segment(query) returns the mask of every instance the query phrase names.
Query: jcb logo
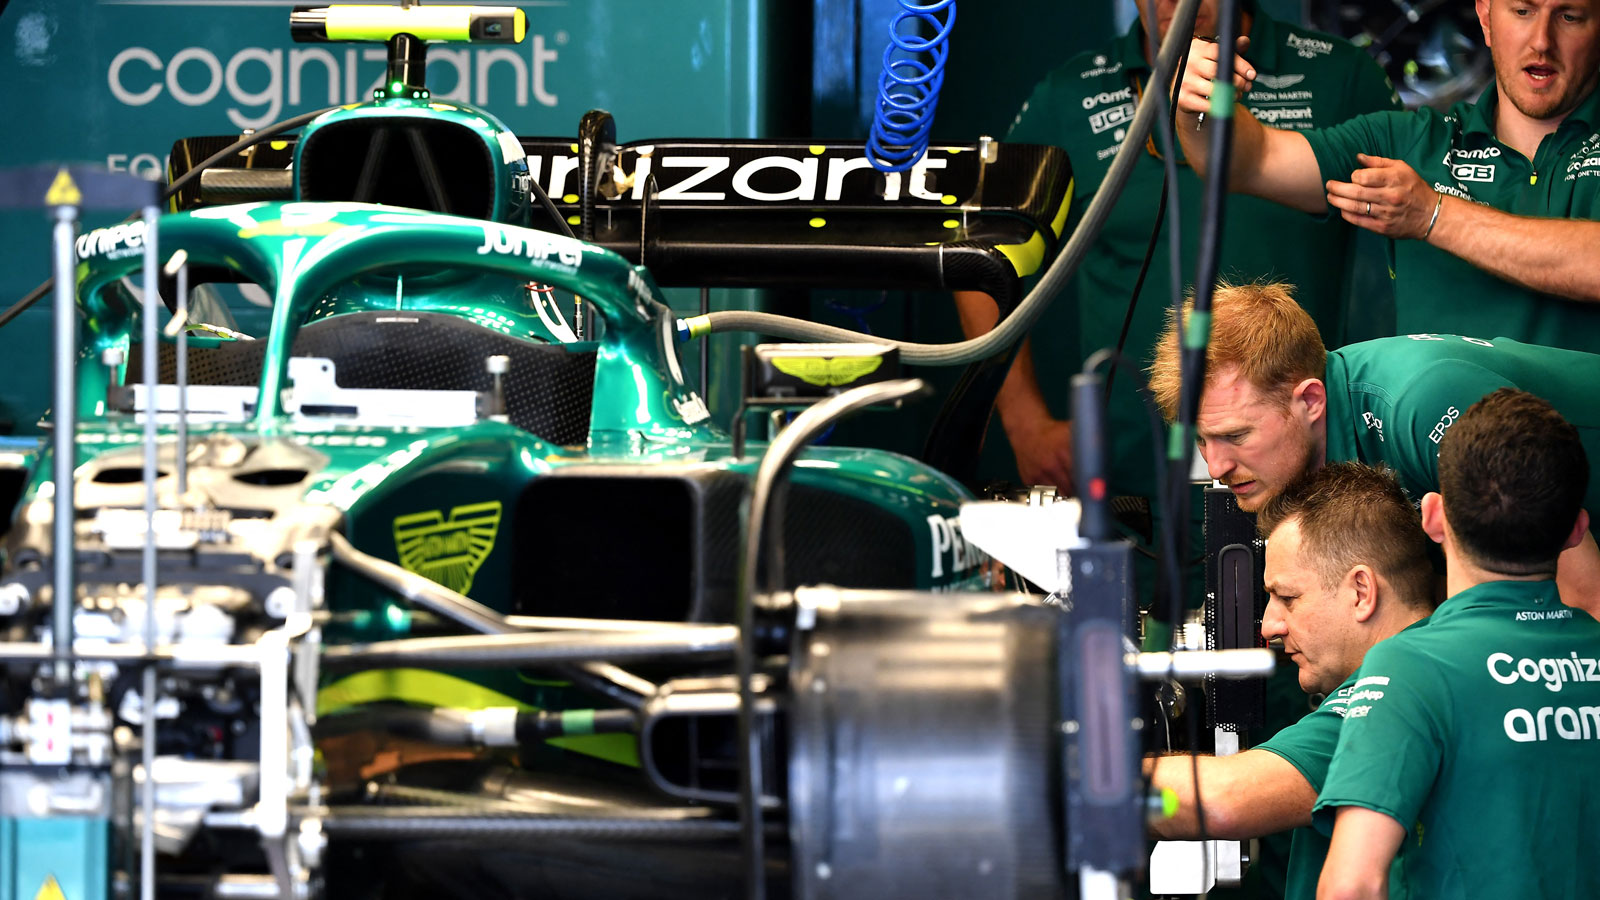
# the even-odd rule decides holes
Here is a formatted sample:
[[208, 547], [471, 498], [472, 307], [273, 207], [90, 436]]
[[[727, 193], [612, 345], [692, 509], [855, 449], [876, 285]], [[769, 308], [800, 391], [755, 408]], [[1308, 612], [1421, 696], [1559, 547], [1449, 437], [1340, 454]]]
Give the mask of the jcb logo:
[[1132, 103], [1125, 103], [1094, 114], [1088, 118], [1093, 132], [1098, 134], [1127, 122], [1133, 118], [1135, 108]]
[[1493, 182], [1495, 178], [1495, 166], [1488, 164], [1458, 164], [1452, 167], [1452, 173], [1455, 178], [1462, 181], [1485, 182]]

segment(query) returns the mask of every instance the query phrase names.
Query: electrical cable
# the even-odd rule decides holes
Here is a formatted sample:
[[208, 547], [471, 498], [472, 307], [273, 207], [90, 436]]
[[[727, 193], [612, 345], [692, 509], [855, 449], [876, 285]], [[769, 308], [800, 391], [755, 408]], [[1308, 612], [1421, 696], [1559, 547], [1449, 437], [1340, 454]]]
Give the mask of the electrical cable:
[[[1218, 4], [1218, 63], [1210, 94], [1207, 171], [1198, 250], [1195, 297], [1189, 321], [1185, 323], [1182, 297], [1173, 296], [1180, 362], [1180, 394], [1177, 415], [1168, 446], [1168, 492], [1176, 561], [1186, 556], [1190, 461], [1194, 448], [1194, 429], [1206, 372], [1206, 349], [1209, 342], [1212, 300], [1219, 266], [1222, 234], [1224, 229], [1236, 102], [1233, 82], [1237, 41], [1241, 26], [1238, 0], [1221, 0]], [[1198, 722], [1190, 718], [1192, 788], [1199, 836], [1205, 855], [1208, 826], [1200, 791], [1198, 755], [1193, 753], [1198, 744]], [[1171, 593], [1168, 619], [1175, 647], [1183, 616], [1184, 573], [1180, 566]]]
[[[286, 119], [245, 136], [197, 164], [162, 191], [161, 200], [165, 202], [196, 178], [206, 169], [220, 161], [243, 150], [290, 130], [306, 124], [315, 118], [340, 107], [327, 107]], [[0, 314], [0, 328], [6, 325], [48, 293], [55, 283], [52, 277], [41, 284]], [[125, 218], [124, 222], [130, 221], [139, 214], [134, 213]]]
[[[1097, 239], [1113, 204], [1125, 185], [1143, 142], [1149, 137], [1157, 106], [1151, 95], [1160, 92], [1148, 92], [1139, 103], [1125, 139], [1107, 171], [1081, 221], [1058, 256], [1016, 310], [981, 337], [945, 344], [931, 344], [874, 337], [873, 342], [898, 347], [903, 362], [924, 365], [960, 365], [987, 357], [1011, 346], [1031, 329], [1050, 302], [1073, 275], [1084, 256]], [[854, 331], [775, 314], [729, 310], [688, 320], [689, 336], [728, 331], [752, 331], [792, 339], [818, 341], [861, 341], [864, 336]], [[1189, 43], [1178, 36], [1191, 34], [1199, 0], [1180, 0], [1157, 60], [1160, 70], [1168, 71]]]
[[[1186, 48], [1178, 60], [1176, 74], [1170, 82], [1171, 97], [1158, 110], [1158, 118], [1165, 126], [1155, 130], [1162, 142], [1163, 179], [1158, 208], [1147, 247], [1128, 304], [1115, 348], [1118, 354], [1124, 353], [1134, 316], [1162, 229], [1163, 219], [1167, 220], [1169, 239], [1169, 276], [1174, 294], [1181, 291], [1181, 220], [1179, 175], [1175, 152], [1176, 102], [1178, 90], [1186, 71], [1188, 53]], [[1105, 393], [1109, 401], [1117, 368], [1113, 367], [1107, 374]], [[1147, 30], [1149, 46], [1157, 44], [1155, 29], [1152, 24]], [[1152, 69], [1150, 85], [1159, 85], [1162, 73]], [[1137, 80], [1130, 75], [1130, 81], [1138, 94]]]

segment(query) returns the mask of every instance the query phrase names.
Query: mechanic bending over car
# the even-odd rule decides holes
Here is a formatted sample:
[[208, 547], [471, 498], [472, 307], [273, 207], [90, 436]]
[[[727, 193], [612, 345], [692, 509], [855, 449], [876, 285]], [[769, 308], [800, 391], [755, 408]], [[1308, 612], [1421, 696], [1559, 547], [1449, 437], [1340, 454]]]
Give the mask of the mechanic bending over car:
[[[1235, 134], [1229, 174], [1230, 188], [1313, 214], [1338, 212], [1345, 221], [1389, 237], [1398, 333], [1429, 331], [1506, 336], [1523, 342], [1600, 352], [1600, 266], [1593, 265], [1600, 229], [1600, 213], [1600, 0], [1476, 0], [1476, 11], [1493, 61], [1496, 81], [1474, 104], [1458, 103], [1447, 114], [1431, 109], [1370, 113], [1329, 128], [1296, 131], [1265, 126], [1245, 105], [1234, 104]], [[1209, 97], [1220, 47], [1196, 40], [1179, 95], [1177, 132], [1188, 157], [1200, 171], [1206, 170]], [[1234, 88], [1246, 97], [1261, 80], [1255, 68], [1240, 58]]]
[[1472, 405], [1442, 438], [1438, 462], [1440, 490], [1422, 498], [1422, 527], [1444, 548], [1448, 597], [1428, 621], [1372, 648], [1357, 673], [1339, 740], [1314, 812], [1314, 826], [1333, 835], [1317, 893], [1318, 898], [1471, 897], [1547, 900], [1600, 897], [1600, 869], [1593, 861], [1595, 822], [1600, 813], [1600, 770], [1595, 765], [1600, 738], [1600, 622], [1564, 607], [1553, 579], [1559, 555], [1587, 534], [1588, 517], [1579, 504], [1592, 474], [1579, 433], [1548, 403], [1526, 392], [1502, 388]]
[[[1547, 400], [1576, 427], [1592, 461], [1600, 459], [1600, 405], [1593, 402], [1594, 385], [1600, 384], [1600, 355], [1528, 345], [1498, 337], [1491, 339], [1440, 334], [1415, 334], [1360, 343], [1327, 352], [1312, 319], [1295, 303], [1289, 286], [1281, 284], [1220, 285], [1214, 294], [1206, 379], [1196, 423], [1197, 442], [1212, 478], [1230, 487], [1242, 509], [1254, 512], [1295, 478], [1328, 462], [1352, 460], [1391, 466], [1412, 498], [1438, 489], [1437, 454], [1441, 439], [1473, 402], [1501, 387], [1521, 388]], [[1579, 545], [1563, 553], [1558, 577], [1566, 603], [1600, 614], [1600, 551], [1590, 533]], [[1169, 420], [1174, 416], [1180, 392], [1176, 327], [1170, 320], [1158, 343], [1150, 371], [1150, 389]], [[1600, 510], [1600, 478], [1589, 478], [1586, 507]]]
[[[1160, 213], [1166, 175], [1160, 140], [1153, 135], [1139, 153], [1122, 194], [1067, 290], [1023, 344], [997, 399], [997, 409], [1022, 482], [1071, 488], [1071, 424], [1052, 415], [1051, 404], [1065, 411], [1067, 377], [1049, 378], [1049, 401], [1034, 368], [1034, 343], [1041, 358], [1080, 362], [1103, 347], [1117, 347], [1134, 288], [1156, 229], [1160, 232], [1128, 326], [1126, 347], [1142, 351], [1160, 330], [1163, 309], [1171, 307], [1170, 226]], [[1149, 23], [1164, 40], [1178, 0], [1137, 0], [1139, 19], [1122, 35], [1070, 59], [1040, 80], [1012, 123], [1006, 141], [1059, 146], [1068, 153], [1077, 187], [1068, 212], [1068, 232], [1076, 228], [1095, 194], [1152, 73]], [[1221, 270], [1248, 278], [1267, 276], [1312, 286], [1300, 298], [1331, 340], [1344, 344], [1346, 321], [1361, 329], [1358, 339], [1395, 334], [1389, 286], [1378, 239], [1363, 241], [1362, 255], [1369, 259], [1359, 290], [1352, 287], [1351, 265], [1359, 230], [1335, 218], [1322, 222], [1268, 201], [1241, 197], [1229, 203], [1221, 245]], [[1400, 109], [1399, 100], [1383, 71], [1365, 52], [1343, 40], [1273, 18], [1254, 0], [1241, 0], [1241, 29], [1256, 42], [1262, 90], [1245, 100], [1264, 119], [1325, 128], [1362, 113]], [[1130, 378], [1118, 374], [1107, 408], [1112, 490], [1120, 495], [1156, 496], [1147, 414]], [[1183, 274], [1194, 277], [1204, 185], [1180, 154], [1175, 163]], [[991, 298], [976, 292], [955, 294], [964, 333], [971, 338], [992, 329], [997, 311]], [[1216, 32], [1217, 0], [1201, 0], [1193, 33]], [[1297, 47], [1317, 47], [1314, 53], [1297, 52]]]
[[1146, 759], [1145, 766], [1154, 786], [1177, 792], [1178, 814], [1151, 829], [1161, 838], [1194, 839], [1200, 837], [1193, 773], [1197, 762], [1207, 835], [1241, 841], [1294, 828], [1285, 884], [1284, 900], [1311, 900], [1329, 841], [1310, 827], [1313, 805], [1324, 781], [1354, 684], [1353, 674], [1370, 648], [1429, 616], [1435, 597], [1435, 575], [1417, 513], [1391, 472], [1348, 461], [1317, 469], [1273, 496], [1260, 511], [1256, 526], [1267, 540], [1264, 579], [1270, 597], [1260, 630], [1268, 640], [1279, 640], [1298, 668], [1299, 685], [1307, 693], [1327, 696], [1317, 709], [1255, 748], [1225, 757], [1174, 755]]

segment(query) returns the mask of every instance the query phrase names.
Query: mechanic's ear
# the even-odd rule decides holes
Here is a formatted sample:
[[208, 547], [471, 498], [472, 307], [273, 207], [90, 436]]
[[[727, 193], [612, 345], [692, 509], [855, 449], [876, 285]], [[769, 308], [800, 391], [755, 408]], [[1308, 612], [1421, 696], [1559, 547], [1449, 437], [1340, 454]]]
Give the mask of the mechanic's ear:
[[1444, 544], [1445, 524], [1442, 497], [1438, 492], [1428, 492], [1421, 500], [1421, 522], [1423, 530], [1431, 539], [1440, 544]]
[[1345, 582], [1350, 588], [1354, 598], [1353, 611], [1356, 623], [1365, 623], [1376, 613], [1378, 602], [1378, 586], [1375, 574], [1370, 567], [1364, 564], [1359, 564], [1351, 569], [1345, 576]]
[[1295, 408], [1301, 412], [1307, 425], [1314, 424], [1322, 419], [1326, 413], [1327, 394], [1325, 384], [1318, 378], [1308, 378], [1296, 385], [1292, 393]]
[[1485, 47], [1492, 47], [1492, 39], [1489, 21], [1489, 9], [1491, 0], [1475, 0], [1476, 12], [1480, 22]]
[[1580, 509], [1572, 531], [1564, 545], [1563, 550], [1574, 548], [1581, 544], [1588, 531], [1589, 523], [1589, 516], [1586, 510]]

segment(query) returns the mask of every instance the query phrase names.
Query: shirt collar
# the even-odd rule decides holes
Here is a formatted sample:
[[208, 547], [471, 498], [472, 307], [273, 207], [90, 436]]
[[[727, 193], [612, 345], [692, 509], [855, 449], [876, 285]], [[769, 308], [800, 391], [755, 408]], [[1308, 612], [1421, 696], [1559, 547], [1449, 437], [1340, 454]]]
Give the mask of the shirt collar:
[[[1250, 34], [1251, 48], [1245, 56], [1259, 68], [1271, 71], [1275, 70], [1278, 51], [1278, 23], [1262, 13], [1253, 0], [1243, 0], [1240, 5], [1241, 10], [1249, 13], [1253, 19]], [[1110, 56], [1112, 62], [1120, 62], [1127, 71], [1149, 72], [1153, 67], [1144, 57], [1145, 27], [1141, 19], [1135, 18], [1127, 32], [1113, 43]]]
[[[1478, 134], [1491, 138], [1495, 137], [1494, 129], [1495, 115], [1499, 98], [1497, 85], [1491, 82], [1473, 105], [1461, 111], [1464, 134]], [[1570, 123], [1586, 130], [1592, 125], [1600, 123], [1600, 87], [1596, 87], [1563, 121], [1561, 127], [1566, 127]]]
[[1448, 598], [1433, 615], [1434, 620], [1447, 619], [1457, 613], [1474, 608], [1502, 608], [1556, 610], [1566, 608], [1561, 603], [1554, 578], [1529, 581], [1488, 581], [1468, 588]]

